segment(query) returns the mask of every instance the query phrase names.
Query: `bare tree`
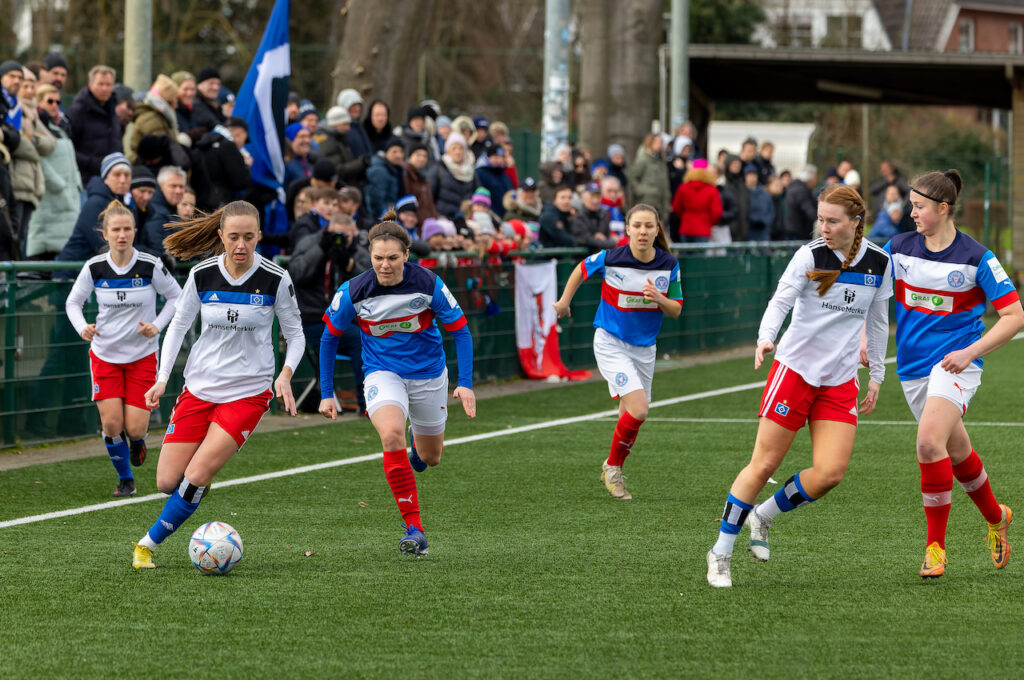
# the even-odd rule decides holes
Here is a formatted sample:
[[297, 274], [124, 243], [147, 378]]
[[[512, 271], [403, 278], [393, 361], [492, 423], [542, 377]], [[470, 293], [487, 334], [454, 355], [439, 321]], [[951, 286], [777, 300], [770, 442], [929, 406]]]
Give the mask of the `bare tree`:
[[435, 14], [436, 0], [419, 0], [415, 3], [404, 0], [378, 0], [371, 2], [347, 0], [340, 9], [343, 19], [339, 32], [340, 41], [337, 64], [332, 74], [336, 92], [346, 88], [355, 88], [367, 99], [380, 98], [388, 102], [394, 111], [403, 112], [415, 101], [419, 60], [426, 46]]

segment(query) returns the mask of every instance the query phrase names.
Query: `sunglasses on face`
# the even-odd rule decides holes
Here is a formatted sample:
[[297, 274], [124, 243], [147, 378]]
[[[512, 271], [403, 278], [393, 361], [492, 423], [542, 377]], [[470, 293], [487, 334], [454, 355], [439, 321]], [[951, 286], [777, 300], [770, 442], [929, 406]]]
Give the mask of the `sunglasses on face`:
[[57, 99], [45, 99], [44, 102], [46, 104], [59, 104], [61, 100]]

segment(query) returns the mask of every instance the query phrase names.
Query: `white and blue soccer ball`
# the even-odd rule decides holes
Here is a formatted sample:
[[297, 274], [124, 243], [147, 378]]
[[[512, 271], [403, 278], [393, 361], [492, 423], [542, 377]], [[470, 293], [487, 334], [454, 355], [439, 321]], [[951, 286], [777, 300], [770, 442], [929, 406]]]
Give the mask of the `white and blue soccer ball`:
[[215, 521], [200, 526], [193, 534], [189, 543], [189, 556], [194, 566], [202, 573], [219, 575], [226, 574], [232, 570], [242, 558], [243, 550], [242, 541], [237, 531], [225, 522]]

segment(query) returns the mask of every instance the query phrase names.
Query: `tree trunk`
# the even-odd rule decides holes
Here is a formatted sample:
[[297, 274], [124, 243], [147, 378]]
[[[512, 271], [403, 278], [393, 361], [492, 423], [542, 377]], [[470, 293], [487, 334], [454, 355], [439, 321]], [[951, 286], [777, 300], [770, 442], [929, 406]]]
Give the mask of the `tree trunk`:
[[608, 142], [609, 78], [608, 68], [610, 51], [609, 34], [609, 0], [579, 0], [580, 46], [580, 74], [578, 112], [579, 146], [591, 150], [594, 159], [602, 157]]
[[435, 12], [436, 0], [419, 0], [415, 3], [404, 0], [376, 0], [372, 2], [348, 0], [341, 10], [343, 20], [337, 65], [333, 72], [336, 94], [347, 87], [357, 89], [367, 101], [378, 97], [388, 103], [392, 111], [392, 124], [404, 121], [406, 109], [415, 102], [419, 60], [426, 46]]

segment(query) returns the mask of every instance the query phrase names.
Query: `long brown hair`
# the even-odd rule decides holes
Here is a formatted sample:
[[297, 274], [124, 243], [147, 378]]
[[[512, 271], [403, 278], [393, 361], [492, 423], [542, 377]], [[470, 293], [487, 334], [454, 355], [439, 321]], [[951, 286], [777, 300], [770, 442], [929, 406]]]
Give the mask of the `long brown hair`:
[[665, 229], [660, 217], [658, 210], [649, 204], [637, 203], [626, 213], [625, 222], [628, 228], [631, 218], [635, 213], [645, 211], [650, 212], [654, 215], [658, 228], [658, 232], [655, 238], [654, 245], [659, 248], [667, 252], [669, 251], [669, 245]]
[[372, 245], [375, 240], [396, 240], [400, 243], [404, 252], [408, 252], [412, 242], [408, 232], [404, 226], [400, 225], [395, 222], [397, 216], [393, 208], [381, 216], [381, 221], [369, 230], [368, 237], [368, 241], [372, 250]]
[[959, 172], [955, 169], [950, 169], [945, 172], [932, 171], [914, 178], [910, 185], [911, 191], [938, 203], [947, 203], [950, 207], [950, 216], [954, 212], [956, 203], [963, 186], [963, 181]]
[[248, 216], [254, 218], [259, 229], [259, 211], [251, 204], [245, 201], [234, 201], [209, 214], [197, 210], [197, 216], [185, 222], [171, 222], [164, 225], [168, 229], [180, 228], [180, 230], [164, 239], [165, 249], [180, 260], [190, 260], [203, 255], [216, 255], [225, 251], [218, 233], [227, 217]]
[[855, 236], [849, 252], [838, 270], [831, 270], [811, 269], [806, 272], [806, 276], [810, 279], [818, 282], [817, 292], [819, 296], [823, 296], [837, 280], [841, 272], [847, 269], [859, 251], [864, 232], [864, 220], [866, 213], [866, 207], [859, 193], [854, 189], [845, 185], [833, 185], [826, 188], [819, 197], [819, 203], [827, 203], [843, 207], [848, 218], [857, 222]]

